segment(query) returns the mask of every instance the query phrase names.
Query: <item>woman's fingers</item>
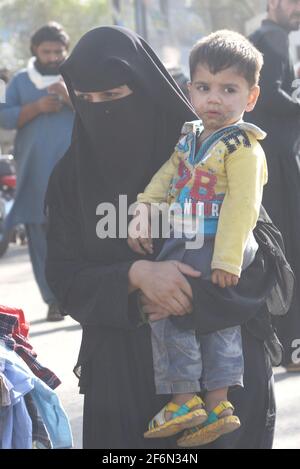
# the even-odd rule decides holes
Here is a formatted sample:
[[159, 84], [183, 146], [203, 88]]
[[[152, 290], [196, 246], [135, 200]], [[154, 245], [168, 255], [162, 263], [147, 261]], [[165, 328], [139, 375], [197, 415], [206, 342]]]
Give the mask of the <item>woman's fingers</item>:
[[[154, 303], [169, 311], [172, 314], [185, 314], [191, 311], [192, 295], [192, 289], [180, 268], [185, 272], [199, 277], [200, 273], [189, 267], [175, 261], [164, 261], [166, 262], [146, 263], [140, 264], [140, 268], [135, 270], [136, 283], [141, 291]], [[137, 273], [140, 269], [140, 275]]]
[[159, 305], [152, 304], [142, 305], [143, 312], [148, 315], [153, 314], [159, 314], [165, 316], [171, 315], [170, 314], [170, 312], [166, 309], [162, 307]]
[[176, 315], [181, 316], [192, 311], [192, 304], [186, 296], [182, 293], [179, 297], [179, 301], [175, 299], [170, 300], [168, 303], [168, 309], [162, 305], [151, 302], [148, 298], [143, 295], [140, 296], [140, 303], [143, 309], [143, 312], [148, 315], [153, 314], [158, 314], [167, 317], [170, 315]]
[[163, 319], [159, 314], [158, 314], [152, 313], [154, 314], [150, 314], [149, 317], [149, 321], [151, 322], [155, 322], [160, 320]]
[[151, 303], [151, 301], [144, 293], [140, 293], [139, 296], [139, 302], [142, 306], [147, 305]]
[[176, 298], [177, 304], [178, 302], [178, 307], [176, 311], [177, 314], [180, 315], [186, 314], [191, 312], [193, 307], [192, 304], [192, 303], [188, 296], [180, 290], [177, 293]]
[[148, 316], [148, 318], [151, 322], [153, 321], [157, 321], [159, 320], [168, 318], [170, 316], [170, 312], [166, 309], [159, 305], [152, 302], [146, 297], [142, 294], [140, 297], [140, 303], [144, 314]]
[[169, 311], [171, 311], [171, 314], [177, 316], [183, 315], [187, 313], [186, 309], [184, 308], [178, 300], [178, 299], [174, 297], [175, 298], [170, 298], [168, 303], [169, 305]]
[[174, 262], [182, 274], [193, 277], [197, 278], [201, 276], [201, 272], [188, 265], [178, 261], [171, 261]]
[[192, 301], [193, 295], [191, 286], [185, 277], [185, 275], [195, 278], [199, 278], [202, 275], [201, 272], [196, 270], [192, 267], [188, 265], [178, 261], [172, 261], [176, 266], [180, 272], [181, 276], [179, 280], [179, 285], [180, 289], [187, 297], [190, 301]]

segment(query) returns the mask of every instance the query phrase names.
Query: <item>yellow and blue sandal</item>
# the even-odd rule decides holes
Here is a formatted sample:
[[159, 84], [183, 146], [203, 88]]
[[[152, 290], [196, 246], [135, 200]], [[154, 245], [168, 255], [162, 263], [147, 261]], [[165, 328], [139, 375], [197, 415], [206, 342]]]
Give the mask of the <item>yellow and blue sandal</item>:
[[[150, 422], [148, 427], [148, 431], [144, 433], [144, 438], [163, 438], [172, 436], [186, 429], [199, 425], [207, 420], [207, 412], [202, 408], [195, 408], [204, 405], [204, 404], [201, 398], [195, 395], [193, 398], [180, 407], [180, 406], [172, 402], [168, 403]], [[170, 420], [166, 422], [165, 415], [166, 412], [172, 412], [173, 414]]]
[[229, 409], [234, 411], [234, 408], [230, 402], [226, 401], [222, 401], [213, 411], [209, 413], [207, 420], [201, 425], [186, 431], [183, 435], [177, 442], [178, 446], [187, 448], [200, 446], [208, 444], [214, 441], [224, 434], [230, 433], [238, 429], [241, 425], [238, 417], [233, 415], [224, 417], [220, 416], [223, 412]]

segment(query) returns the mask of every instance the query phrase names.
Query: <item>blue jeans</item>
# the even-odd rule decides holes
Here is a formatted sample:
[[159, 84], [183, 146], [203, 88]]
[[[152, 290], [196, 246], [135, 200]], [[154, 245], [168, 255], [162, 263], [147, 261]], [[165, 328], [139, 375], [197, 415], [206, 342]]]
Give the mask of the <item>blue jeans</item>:
[[236, 327], [197, 337], [194, 330], [182, 331], [177, 328], [171, 320], [166, 319], [151, 323], [152, 335], [152, 343], [156, 390], [157, 394], [193, 393], [202, 390], [210, 391], [236, 385], [243, 386], [243, 375], [244, 365], [242, 349], [242, 343], [240, 327]]
[[[166, 319], [151, 323], [152, 335], [152, 346], [155, 382], [157, 394], [193, 393], [202, 390], [210, 391], [227, 387], [238, 386], [243, 386], [244, 362], [243, 358], [241, 332], [240, 327], [234, 327], [207, 335], [198, 336], [194, 330], [179, 330], [170, 319]], [[211, 263], [214, 246], [214, 239], [208, 239], [202, 248], [197, 250], [185, 250], [185, 239], [171, 239], [166, 241], [157, 260], [178, 260], [188, 264], [202, 272], [202, 278], [209, 278], [211, 274]], [[253, 261], [258, 248], [253, 237], [249, 242], [244, 254], [243, 269], [247, 268]]]

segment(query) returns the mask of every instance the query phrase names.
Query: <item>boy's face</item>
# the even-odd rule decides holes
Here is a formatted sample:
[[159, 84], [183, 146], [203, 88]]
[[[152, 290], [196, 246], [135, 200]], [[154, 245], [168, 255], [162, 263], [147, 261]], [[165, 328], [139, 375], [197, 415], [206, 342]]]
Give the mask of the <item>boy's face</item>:
[[255, 86], [251, 89], [246, 79], [237, 73], [234, 67], [226, 69], [214, 75], [209, 70], [207, 66], [198, 64], [191, 83], [189, 83], [189, 90], [192, 103], [197, 113], [204, 123], [205, 130], [214, 131], [235, 123], [241, 119], [245, 111], [249, 112], [253, 110], [257, 101], [260, 90], [259, 86]]

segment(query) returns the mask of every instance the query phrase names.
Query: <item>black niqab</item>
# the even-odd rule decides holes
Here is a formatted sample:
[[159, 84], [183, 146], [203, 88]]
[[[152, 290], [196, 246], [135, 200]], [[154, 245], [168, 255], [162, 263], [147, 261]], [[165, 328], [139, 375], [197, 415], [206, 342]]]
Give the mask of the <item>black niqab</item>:
[[[143, 183], [147, 183], [147, 178], [154, 165], [155, 145], [156, 140], [154, 136], [156, 130], [155, 109], [149, 98], [145, 97], [138, 91], [134, 90], [131, 95], [114, 101], [93, 103], [77, 99], [76, 105], [86, 134], [86, 146], [89, 150], [83, 160], [78, 160], [81, 167], [80, 173], [84, 174], [85, 167], [94, 168], [98, 177], [96, 181], [98, 201], [116, 202], [120, 194], [127, 195], [131, 204], [135, 201], [137, 192]], [[136, 176], [139, 182], [135, 181]]]

